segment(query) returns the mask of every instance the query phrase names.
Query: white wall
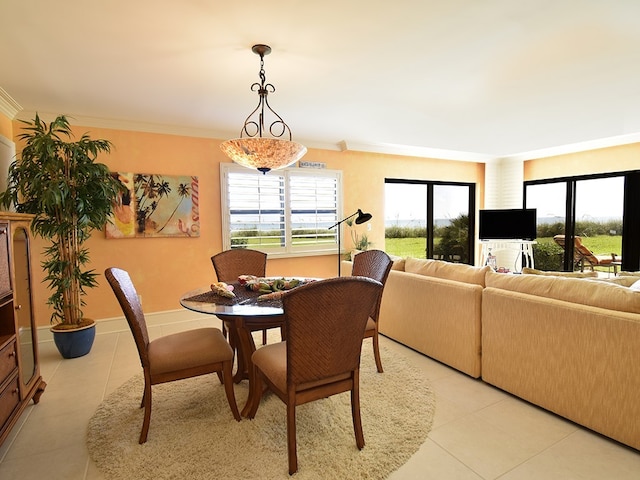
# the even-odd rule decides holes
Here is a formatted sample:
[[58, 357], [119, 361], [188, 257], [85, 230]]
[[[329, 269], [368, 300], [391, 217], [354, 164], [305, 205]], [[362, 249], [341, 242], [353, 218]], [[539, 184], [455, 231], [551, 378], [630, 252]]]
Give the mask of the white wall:
[[10, 164], [13, 160], [16, 154], [14, 142], [5, 137], [0, 134], [0, 191], [4, 191], [7, 187], [7, 183], [8, 169]]
[[[509, 159], [500, 158], [486, 162], [485, 167], [485, 198], [484, 209], [499, 209], [522, 208], [523, 200], [524, 161], [520, 159]], [[511, 250], [500, 250], [492, 252], [497, 258], [497, 265], [514, 270], [514, 266], [519, 264], [519, 251]], [[484, 255], [481, 247], [479, 265], [484, 265]]]

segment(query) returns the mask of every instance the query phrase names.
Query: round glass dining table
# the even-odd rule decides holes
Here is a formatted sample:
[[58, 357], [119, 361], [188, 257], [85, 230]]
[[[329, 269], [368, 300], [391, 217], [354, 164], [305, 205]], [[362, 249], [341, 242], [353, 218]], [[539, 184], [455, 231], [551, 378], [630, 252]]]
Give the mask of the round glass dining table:
[[[215, 315], [223, 321], [229, 333], [229, 342], [237, 355], [237, 367], [234, 377], [234, 382], [238, 383], [244, 379], [249, 379], [249, 394], [241, 415], [245, 416], [249, 408], [248, 399], [252, 398], [252, 390], [255, 384], [251, 357], [256, 348], [252, 332], [273, 328], [280, 328], [282, 339], [286, 338], [283, 307], [280, 299], [258, 300], [262, 293], [248, 290], [238, 283], [232, 283], [235, 298], [223, 297], [213, 292], [209, 286], [187, 292], [181, 296], [180, 303], [183, 307], [199, 313]], [[305, 283], [316, 279], [305, 279], [300, 283]]]

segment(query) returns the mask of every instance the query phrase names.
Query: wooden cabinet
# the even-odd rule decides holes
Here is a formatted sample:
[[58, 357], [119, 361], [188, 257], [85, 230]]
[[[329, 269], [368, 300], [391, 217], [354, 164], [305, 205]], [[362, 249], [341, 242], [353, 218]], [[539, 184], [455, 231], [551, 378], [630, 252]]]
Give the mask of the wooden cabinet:
[[32, 309], [30, 238], [29, 231], [31, 216], [4, 212], [0, 212], [0, 443], [1, 445], [31, 399], [37, 404], [46, 386], [40, 375], [38, 356], [37, 331]]

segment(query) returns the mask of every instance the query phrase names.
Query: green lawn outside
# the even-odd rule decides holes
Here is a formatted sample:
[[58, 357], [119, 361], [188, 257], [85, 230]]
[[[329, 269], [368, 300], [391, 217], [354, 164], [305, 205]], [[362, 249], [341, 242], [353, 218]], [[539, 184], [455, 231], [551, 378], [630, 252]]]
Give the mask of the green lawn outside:
[[426, 258], [426, 237], [415, 237], [413, 238], [386, 238], [384, 249], [388, 254], [404, 257]]

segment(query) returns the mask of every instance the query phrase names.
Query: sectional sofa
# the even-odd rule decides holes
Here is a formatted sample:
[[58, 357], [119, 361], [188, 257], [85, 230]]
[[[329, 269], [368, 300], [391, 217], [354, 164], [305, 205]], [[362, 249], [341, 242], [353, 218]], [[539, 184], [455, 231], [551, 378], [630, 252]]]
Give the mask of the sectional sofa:
[[[379, 329], [380, 333], [461, 371], [634, 448], [640, 450], [640, 305], [640, 291], [634, 291], [638, 277], [620, 277], [607, 282], [592, 278], [565, 278], [553, 275], [500, 274], [483, 267], [408, 258], [396, 260], [385, 287], [381, 305]], [[343, 262], [343, 274], [350, 274], [350, 262]]]

